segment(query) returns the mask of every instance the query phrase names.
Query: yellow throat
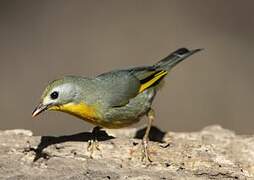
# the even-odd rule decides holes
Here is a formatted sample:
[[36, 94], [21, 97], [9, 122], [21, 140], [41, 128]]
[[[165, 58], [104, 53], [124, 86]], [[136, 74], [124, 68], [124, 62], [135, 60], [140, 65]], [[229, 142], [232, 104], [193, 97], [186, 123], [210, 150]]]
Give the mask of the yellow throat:
[[80, 118], [84, 120], [88, 121], [94, 124], [98, 124], [96, 122], [98, 119], [99, 118], [98, 113], [96, 110], [95, 106], [88, 105], [82, 102], [76, 104], [74, 103], [69, 103], [59, 106], [53, 106], [48, 109], [51, 110], [52, 110], [65, 112]]

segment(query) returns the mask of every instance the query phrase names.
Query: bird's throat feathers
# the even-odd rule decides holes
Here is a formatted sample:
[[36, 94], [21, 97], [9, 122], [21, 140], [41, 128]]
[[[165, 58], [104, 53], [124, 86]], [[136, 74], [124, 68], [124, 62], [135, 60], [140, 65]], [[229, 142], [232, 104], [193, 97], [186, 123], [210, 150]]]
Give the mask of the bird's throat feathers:
[[85, 104], [84, 102], [79, 102], [81, 103], [68, 103], [63, 105], [57, 106], [53, 106], [49, 108], [49, 110], [60, 111], [65, 112], [78, 117], [85, 120], [90, 121], [93, 123], [92, 121], [97, 121], [95, 120], [99, 118], [99, 116], [95, 106]]

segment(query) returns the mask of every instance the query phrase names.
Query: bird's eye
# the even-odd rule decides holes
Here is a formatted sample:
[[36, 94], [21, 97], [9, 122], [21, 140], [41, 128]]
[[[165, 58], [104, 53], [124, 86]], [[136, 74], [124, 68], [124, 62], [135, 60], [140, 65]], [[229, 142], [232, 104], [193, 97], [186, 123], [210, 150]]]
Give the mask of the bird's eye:
[[51, 99], [53, 99], [53, 100], [58, 98], [59, 93], [56, 91], [52, 92], [50, 95]]

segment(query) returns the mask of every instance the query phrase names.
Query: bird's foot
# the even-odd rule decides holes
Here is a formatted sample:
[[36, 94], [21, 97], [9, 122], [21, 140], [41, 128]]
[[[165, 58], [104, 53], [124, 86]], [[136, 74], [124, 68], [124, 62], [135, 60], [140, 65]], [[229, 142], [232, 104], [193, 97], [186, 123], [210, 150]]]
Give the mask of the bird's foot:
[[150, 157], [148, 149], [148, 140], [147, 139], [143, 139], [142, 142], [142, 150], [141, 154], [142, 152], [141, 161], [144, 162], [145, 164], [149, 164], [153, 161], [150, 159]]
[[99, 132], [100, 132], [101, 127], [97, 126], [95, 127], [94, 127], [91, 133], [92, 137], [92, 139], [88, 141], [87, 151], [90, 152], [90, 158], [93, 158], [93, 155], [95, 151], [100, 151], [99, 144], [98, 140], [97, 140]]
[[100, 151], [99, 144], [98, 140], [97, 139], [93, 139], [88, 141], [87, 151], [90, 152], [90, 155], [89, 155], [91, 159], [93, 159], [93, 155], [95, 151]]

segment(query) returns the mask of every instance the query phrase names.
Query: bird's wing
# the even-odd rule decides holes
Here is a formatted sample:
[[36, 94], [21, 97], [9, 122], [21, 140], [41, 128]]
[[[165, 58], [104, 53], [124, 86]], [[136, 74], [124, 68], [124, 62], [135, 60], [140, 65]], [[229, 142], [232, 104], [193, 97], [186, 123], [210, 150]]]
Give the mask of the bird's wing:
[[140, 67], [132, 69], [131, 71], [134, 76], [139, 79], [141, 85], [139, 89], [139, 92], [143, 92], [145, 90], [151, 87], [153, 87], [159, 84], [162, 79], [168, 74], [168, 71], [161, 69], [154, 68], [153, 66], [150, 66], [146, 67]]
[[137, 95], [139, 91], [140, 86], [140, 82], [137, 78], [126, 71], [112, 71], [114, 72], [105, 73], [100, 75], [95, 78], [96, 82], [101, 90], [99, 91], [103, 92], [103, 97], [102, 95], [103, 101], [107, 103], [110, 107], [122, 106], [128, 103], [130, 99], [131, 99]]
[[118, 70], [106, 73], [100, 75], [95, 78], [96, 82], [98, 85], [102, 90], [101, 90], [104, 94], [102, 97], [105, 102], [107, 102], [108, 105], [112, 107], [118, 107], [126, 105], [129, 101], [131, 99], [135, 97], [146, 89], [153, 86], [155, 84], [166, 75], [165, 73], [166, 71], [161, 70], [157, 71], [157, 70], [151, 67], [137, 67], [139, 68], [134, 68], [123, 70]]

